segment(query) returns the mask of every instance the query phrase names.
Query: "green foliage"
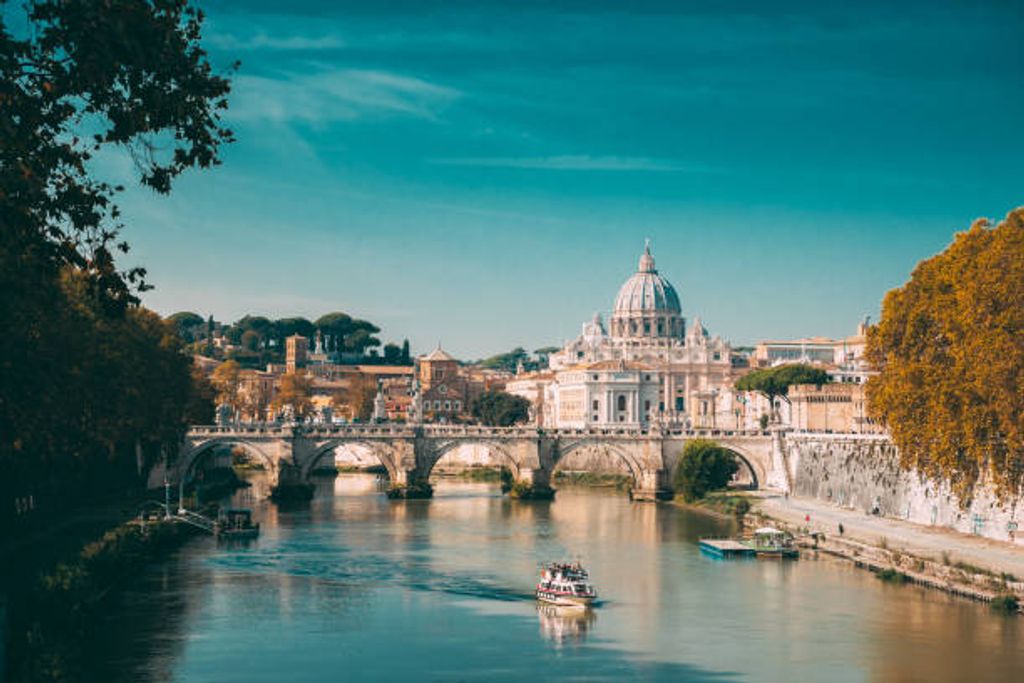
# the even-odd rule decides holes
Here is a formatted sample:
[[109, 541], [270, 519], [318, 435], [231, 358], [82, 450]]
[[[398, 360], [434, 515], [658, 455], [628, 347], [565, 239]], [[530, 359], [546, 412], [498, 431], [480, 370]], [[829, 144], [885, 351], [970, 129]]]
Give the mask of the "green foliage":
[[908, 581], [909, 577], [904, 573], [892, 568], [888, 568], [880, 570], [876, 573], [876, 577], [880, 580], [887, 583], [902, 584]]
[[530, 404], [526, 399], [501, 391], [488, 391], [483, 393], [472, 402], [471, 409], [472, 415], [485, 425], [492, 426], [509, 426], [529, 419]]
[[702, 499], [708, 492], [725, 488], [732, 477], [740, 468], [734, 453], [712, 441], [703, 439], [697, 439], [687, 443], [681, 456], [675, 475], [675, 489], [688, 503]]
[[990, 604], [990, 608], [995, 612], [1008, 615], [1017, 614], [1020, 609], [1020, 601], [1018, 597], [1011, 593], [1006, 593], [995, 596]]
[[202, 317], [195, 313], [191, 312], [178, 312], [167, 317], [166, 321], [171, 324], [186, 343], [191, 343], [197, 340], [193, 331], [200, 326], [205, 326], [206, 321]]
[[1018, 493], [1024, 486], [1024, 348], [1024, 209], [1018, 208], [993, 229], [986, 220], [976, 222], [968, 231], [957, 234], [947, 250], [918, 264], [906, 285], [888, 292], [883, 302], [881, 321], [868, 332], [867, 358], [881, 373], [869, 381], [867, 388], [871, 415], [885, 424], [898, 447], [903, 466], [949, 482], [964, 504], [969, 501], [975, 482], [986, 473], [1003, 493]]
[[375, 336], [381, 329], [368, 321], [353, 318], [347, 314], [339, 312], [334, 312], [323, 315], [315, 321], [315, 327], [329, 338], [327, 352], [349, 352], [361, 354], [365, 353], [367, 349], [381, 346], [381, 340]]
[[760, 393], [773, 402], [776, 397], [787, 398], [789, 386], [804, 384], [813, 384], [820, 386], [830, 382], [829, 376], [823, 369], [801, 364], [788, 364], [770, 368], [755, 370], [741, 377], [736, 383], [736, 389], [743, 391], [754, 391]]
[[498, 354], [479, 361], [478, 365], [484, 368], [516, 372], [521, 362], [524, 369], [529, 372], [534, 371], [548, 367], [548, 356], [552, 353], [557, 352], [559, 347], [541, 347], [533, 352], [534, 357], [520, 346], [508, 352]]
[[119, 213], [114, 201], [121, 189], [93, 175], [95, 154], [126, 152], [134, 159], [141, 183], [163, 194], [186, 168], [216, 165], [220, 145], [232, 138], [218, 123], [230, 85], [214, 74], [199, 44], [202, 16], [184, 0], [99, 2], [38, 0], [23, 3], [3, 3], [0, 24], [0, 297], [4, 334], [0, 335], [0, 528], [13, 513], [12, 497], [32, 494], [43, 509], [69, 505], [82, 496], [138, 483], [135, 447], [141, 445], [144, 464], [158, 457], [162, 446], [178, 442], [191, 387], [189, 364], [174, 329], [153, 313], [135, 307], [144, 284], [144, 269], [119, 270], [114, 255], [129, 248], [120, 238]]

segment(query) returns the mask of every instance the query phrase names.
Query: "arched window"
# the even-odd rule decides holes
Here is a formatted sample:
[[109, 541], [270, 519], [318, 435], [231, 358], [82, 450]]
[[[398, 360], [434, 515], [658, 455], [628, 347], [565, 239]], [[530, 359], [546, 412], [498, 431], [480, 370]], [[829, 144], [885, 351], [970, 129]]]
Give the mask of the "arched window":
[[617, 399], [617, 409], [620, 411], [626, 411], [626, 399], [625, 395], [619, 395]]

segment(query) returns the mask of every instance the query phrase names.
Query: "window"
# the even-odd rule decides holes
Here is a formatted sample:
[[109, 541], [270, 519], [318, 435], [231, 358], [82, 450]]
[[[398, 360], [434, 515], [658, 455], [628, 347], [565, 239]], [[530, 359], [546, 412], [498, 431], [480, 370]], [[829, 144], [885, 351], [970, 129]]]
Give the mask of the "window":
[[444, 408], [447, 412], [451, 410], [451, 402], [450, 400], [446, 400], [445, 402], [444, 400]]
[[577, 359], [582, 359], [584, 355], [585, 354], [581, 351], [578, 351], [577, 354]]
[[664, 412], [665, 408], [665, 406], [664, 402], [659, 402], [659, 406], [658, 408], [659, 412]]
[[594, 410], [598, 410], [599, 408], [599, 401], [595, 399], [592, 403], [592, 409]]
[[592, 421], [597, 422], [599, 419], [598, 415], [596, 414], [592, 416]]
[[646, 376], [645, 374], [645, 381], [651, 381], [651, 377], [648, 373]]
[[663, 323], [660, 319], [657, 324], [657, 332], [659, 336], [662, 336], [664, 333]]
[[651, 408], [651, 402], [650, 400], [646, 400], [644, 404], [645, 413], [646, 412], [650, 413], [649, 412]]
[[647, 320], [646, 322], [645, 320], [643, 328], [645, 336], [650, 334], [650, 324]]
[[440, 380], [444, 378], [444, 369], [442, 368], [437, 368], [434, 373], [435, 379]]
[[721, 359], [721, 355], [720, 352], [715, 352], [713, 355], [713, 359], [716, 361], [720, 360]]
[[457, 400], [453, 403], [455, 411], [460, 411], [461, 409], [461, 401]]
[[598, 381], [599, 377], [597, 374], [593, 374], [595, 375], [592, 375], [592, 380], [594, 381]]
[[625, 395], [619, 395], [617, 399], [617, 409], [620, 411], [626, 411], [626, 399]]
[[625, 421], [625, 417], [623, 416], [619, 416], [619, 422], [623, 422]]
[[675, 400], [675, 408], [676, 412], [685, 412], [685, 401], [684, 397], [677, 396]]
[[441, 404], [442, 403], [438, 400], [435, 400], [434, 403], [434, 409], [436, 410], [440, 410]]

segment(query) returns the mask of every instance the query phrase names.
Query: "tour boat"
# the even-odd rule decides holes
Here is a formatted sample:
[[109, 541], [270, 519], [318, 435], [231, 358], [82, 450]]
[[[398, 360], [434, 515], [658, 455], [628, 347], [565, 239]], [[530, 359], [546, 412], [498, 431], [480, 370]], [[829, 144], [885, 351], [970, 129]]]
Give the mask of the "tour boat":
[[596, 591], [589, 582], [589, 573], [577, 562], [575, 563], [551, 563], [542, 569], [539, 583], [536, 587], [536, 597], [539, 601], [555, 605], [574, 607], [586, 607], [593, 603], [597, 596]]

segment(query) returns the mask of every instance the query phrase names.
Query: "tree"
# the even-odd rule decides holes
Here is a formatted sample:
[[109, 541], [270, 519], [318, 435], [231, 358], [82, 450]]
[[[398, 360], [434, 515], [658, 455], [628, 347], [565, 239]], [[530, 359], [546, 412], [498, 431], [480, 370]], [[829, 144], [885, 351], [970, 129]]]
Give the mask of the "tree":
[[256, 352], [262, 345], [262, 339], [259, 333], [254, 330], [250, 329], [241, 334], [240, 340], [240, 344], [245, 351]]
[[551, 354], [556, 353], [561, 349], [555, 346], [546, 346], [535, 350], [533, 353], [537, 358], [538, 368], [542, 369], [549, 367], [549, 358]]
[[411, 365], [412, 363], [409, 340], [405, 339], [402, 344], [401, 353], [399, 364], [404, 365]]
[[825, 370], [802, 364], [787, 364], [770, 368], [755, 370], [741, 377], [735, 384], [736, 389], [743, 391], [754, 391], [766, 396], [774, 412], [775, 398], [782, 398], [788, 402], [788, 390], [790, 386], [804, 384], [813, 384], [820, 386], [831, 381]]
[[118, 240], [121, 224], [113, 199], [123, 188], [90, 176], [92, 157], [108, 148], [121, 148], [131, 155], [143, 185], [163, 194], [168, 192], [174, 179], [189, 168], [216, 165], [220, 145], [233, 139], [231, 131], [220, 126], [221, 112], [227, 107], [228, 79], [214, 74], [199, 43], [204, 15], [185, 0], [97, 2], [84, 0], [28, 0], [20, 6], [5, 2], [0, 29], [0, 126], [5, 144], [0, 145], [0, 211], [5, 253], [27, 255], [56, 269], [69, 265], [85, 273], [111, 312], [139, 302], [133, 288], [145, 286], [143, 268], [118, 271], [113, 254], [129, 250], [127, 244]]
[[881, 319], [868, 333], [867, 358], [880, 373], [867, 383], [870, 415], [885, 423], [899, 449], [902, 466], [948, 481], [966, 504], [977, 480], [986, 474], [1002, 493], [1020, 492], [1024, 477], [1024, 209], [1017, 209], [994, 228], [985, 220], [976, 221], [967, 232], [958, 233], [949, 247], [941, 253], [918, 264], [906, 285], [888, 292], [883, 301]]
[[528, 353], [522, 347], [518, 347], [509, 352], [494, 355], [481, 361], [479, 365], [484, 368], [493, 369], [504, 370], [508, 372], [515, 372], [520, 362], [527, 366], [531, 366], [532, 362]]
[[233, 138], [219, 123], [230, 84], [215, 73], [200, 45], [202, 14], [184, 0], [93, 2], [85, 0], [29, 0], [0, 5], [0, 314], [6, 329], [0, 337], [0, 528], [7, 529], [14, 496], [33, 492], [40, 506], [55, 512], [85, 498], [138, 485], [145, 467], [183, 436], [191, 391], [190, 362], [173, 327], [139, 305], [138, 292], [147, 288], [142, 267], [122, 270], [117, 256], [128, 251], [115, 201], [122, 188], [97, 175], [96, 154], [127, 154], [134, 162], [140, 184], [167, 194], [175, 178], [188, 169], [217, 165], [220, 146]]
[[211, 381], [217, 392], [217, 402], [229, 405], [234, 408], [239, 408], [239, 388], [240, 366], [235, 360], [227, 360], [216, 367], [211, 375]]
[[383, 360], [386, 365], [398, 365], [401, 363], [402, 355], [402, 351], [400, 347], [394, 344], [388, 343], [383, 347]]
[[196, 340], [193, 331], [197, 326], [204, 324], [204, 319], [196, 313], [190, 312], [178, 312], [167, 317], [166, 320], [174, 326], [178, 333], [187, 344]]
[[312, 378], [303, 371], [295, 371], [281, 375], [279, 388], [273, 403], [274, 408], [278, 410], [290, 406], [295, 418], [301, 420], [312, 414], [313, 406], [311, 401], [312, 391]]
[[529, 419], [530, 403], [525, 398], [500, 391], [495, 390], [483, 392], [471, 404], [471, 414], [483, 424], [490, 426], [509, 426]]
[[315, 325], [322, 333], [330, 338], [327, 350], [331, 352], [341, 352], [346, 351], [361, 354], [365, 352], [367, 348], [381, 346], [381, 340], [373, 335], [380, 333], [380, 328], [365, 320], [354, 319], [346, 313], [334, 312], [323, 315], [315, 321]]
[[191, 382], [192, 388], [188, 402], [185, 409], [185, 420], [190, 425], [205, 425], [214, 423], [217, 391], [213, 384], [199, 366], [194, 364], [191, 373]]
[[727, 449], [710, 440], [696, 439], [686, 444], [677, 467], [675, 477], [675, 490], [682, 494], [686, 502], [692, 502], [703, 498], [708, 492], [725, 488], [739, 468], [735, 455]]

